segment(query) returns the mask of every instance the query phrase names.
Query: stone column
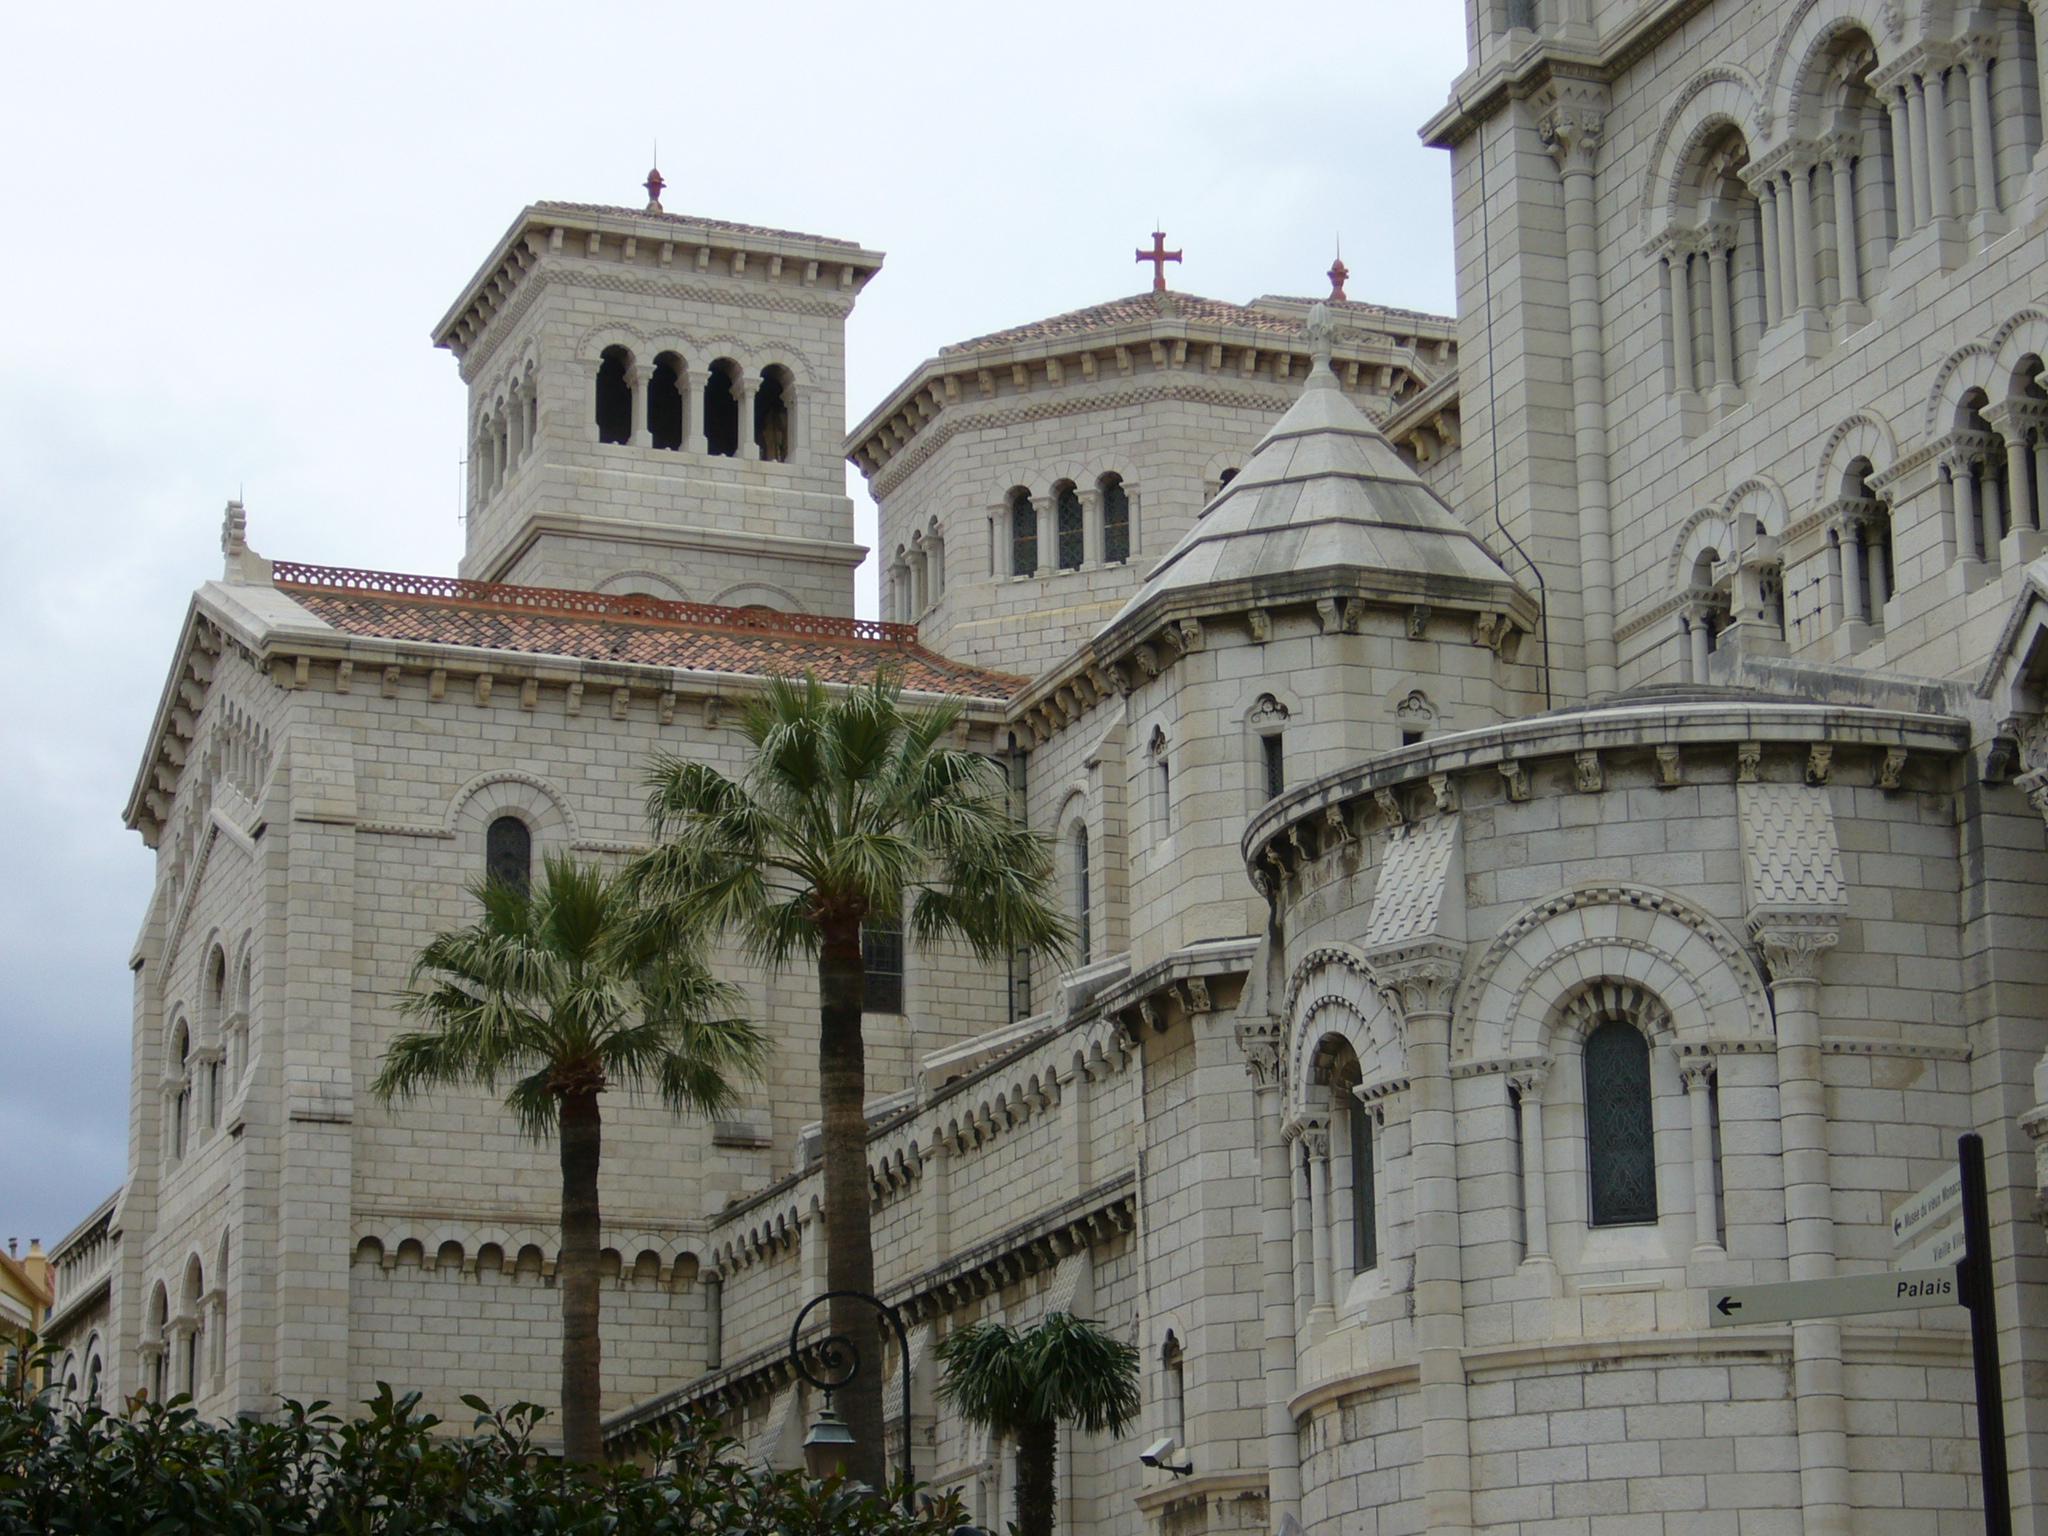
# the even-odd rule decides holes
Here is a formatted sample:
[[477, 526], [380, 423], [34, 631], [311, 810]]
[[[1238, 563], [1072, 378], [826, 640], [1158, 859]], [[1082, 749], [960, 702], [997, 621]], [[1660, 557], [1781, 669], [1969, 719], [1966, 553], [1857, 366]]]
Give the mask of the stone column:
[[1331, 1239], [1333, 1280], [1333, 1303], [1341, 1309], [1357, 1273], [1354, 1261], [1357, 1249], [1355, 1226], [1356, 1150], [1351, 1139], [1353, 1120], [1347, 1104], [1349, 1089], [1333, 1089], [1330, 1127]]
[[1682, 611], [1682, 616], [1689, 625], [1688, 642], [1692, 681], [1699, 684], [1707, 683], [1711, 651], [1711, 608], [1704, 603], [1688, 604]]
[[1548, 1247], [1548, 1223], [1542, 1097], [1552, 1063], [1548, 1059], [1516, 1070], [1508, 1080], [1518, 1095], [1522, 1154], [1522, 1196], [1524, 1209], [1525, 1243], [1524, 1262], [1550, 1262]]
[[515, 464], [523, 458], [526, 445], [525, 425], [526, 415], [523, 393], [520, 387], [515, 385], [508, 396], [509, 428], [508, 436], [509, 456]]
[[1691, 306], [1687, 268], [1688, 254], [1674, 245], [1667, 253], [1667, 272], [1672, 320], [1672, 351], [1675, 388], [1680, 392], [1691, 392], [1695, 387], [1691, 327]]
[[1306, 1115], [1300, 1122], [1299, 1137], [1304, 1149], [1310, 1198], [1313, 1307], [1309, 1319], [1311, 1338], [1317, 1337], [1330, 1326], [1334, 1315], [1334, 1283], [1332, 1259], [1332, 1230], [1330, 1200], [1330, 1127], [1326, 1115]]
[[1037, 515], [1038, 538], [1036, 572], [1040, 574], [1057, 571], [1056, 497], [1048, 495], [1033, 498], [1033, 505]]
[[631, 424], [628, 441], [634, 446], [644, 448], [651, 446], [651, 434], [648, 427], [648, 385], [652, 372], [646, 364], [635, 363], [626, 371], [626, 380], [631, 392]]
[[1312, 1285], [1312, 1211], [1306, 1150], [1301, 1139], [1301, 1124], [1292, 1120], [1286, 1128], [1290, 1167], [1291, 1205], [1291, 1255], [1295, 1318], [1305, 1326], [1314, 1301]]
[[735, 391], [738, 398], [738, 456], [745, 460], [759, 461], [761, 456], [758, 442], [756, 438], [755, 411], [758, 381], [743, 379], [736, 384]]
[[1101, 495], [1099, 489], [1079, 493], [1083, 511], [1083, 566], [1089, 568], [1097, 567], [1103, 563], [1103, 552]]
[[1845, 517], [1842, 523], [1843, 559], [1846, 615], [1853, 622], [1867, 622], [1869, 616], [1864, 607], [1864, 574], [1867, 569], [1866, 527], [1858, 518]]
[[1879, 625], [1883, 624], [1884, 608], [1891, 595], [1886, 571], [1885, 546], [1869, 537], [1873, 525], [1866, 523], [1864, 551], [1867, 562], [1870, 601], [1869, 622]]
[[2009, 417], [2004, 436], [2007, 460], [2006, 484], [2011, 527], [2038, 527], [2034, 497], [2029, 490], [2029, 474], [2031, 455], [2020, 424]]
[[1982, 521], [1981, 546], [1986, 564], [1995, 564], [1998, 559], [2004, 521], [2003, 512], [2004, 495], [2002, 485], [1996, 473], [1996, 468], [1988, 453], [1980, 462], [1979, 506]]
[[2031, 506], [2029, 526], [2038, 529], [2044, 527], [2044, 514], [2048, 514], [2048, 428], [2038, 425], [2027, 429], [2031, 443], [2035, 496]]
[[1838, 282], [1841, 302], [1846, 305], [1858, 304], [1861, 299], [1858, 260], [1853, 163], [1853, 147], [1846, 139], [1838, 138], [1830, 145]]
[[1909, 93], [1901, 83], [1886, 92], [1886, 104], [1891, 126], [1892, 174], [1899, 234], [1903, 239], [1917, 224], [1914, 194], [1914, 164], [1913, 135], [1910, 131], [1907, 106]]
[[1973, 460], [1963, 456], [1951, 464], [1951, 481], [1959, 490], [1954, 517], [1957, 560], [1963, 562], [1979, 560], [1976, 541], [1981, 528], [1978, 488]]
[[1778, 261], [1783, 316], [1788, 319], [1798, 310], [1798, 262], [1794, 230], [1795, 212], [1789, 178], [1784, 171], [1773, 172], [1773, 182], [1777, 189], [1778, 219]]
[[1735, 386], [1733, 336], [1731, 322], [1731, 299], [1728, 265], [1728, 250], [1723, 231], [1709, 231], [1707, 256], [1709, 268], [1709, 288], [1715, 385], [1717, 389], [1732, 390]]
[[1762, 219], [1762, 237], [1766, 307], [1766, 324], [1774, 326], [1783, 319], [1785, 311], [1779, 255], [1779, 214], [1775, 179], [1765, 178], [1757, 189]]
[[954, 1154], [952, 1146], [946, 1140], [937, 1140], [930, 1146], [921, 1149], [923, 1190], [925, 1198], [925, 1216], [922, 1233], [926, 1264], [936, 1266], [951, 1257], [950, 1228], [950, 1197]]
[[1402, 1022], [1404, 1062], [1410, 1081], [1410, 1144], [1415, 1242], [1413, 1301], [1422, 1419], [1424, 1525], [1435, 1536], [1453, 1536], [1473, 1530], [1468, 1399], [1463, 1355], [1462, 1262], [1456, 1120], [1449, 1066], [1450, 1005], [1460, 969], [1454, 946], [1435, 943], [1400, 950], [1374, 963], [1375, 976], [1390, 1008]]
[[1915, 214], [1915, 227], [1928, 222], [1933, 216], [1927, 121], [1926, 85], [1923, 76], [1915, 72], [1902, 82], [1907, 108], [1912, 197]]
[[[1759, 925], [1757, 933], [1765, 954], [1778, 1036], [1777, 1056], [1790, 1276], [1795, 1280], [1825, 1279], [1835, 1274], [1836, 1263], [1818, 999], [1821, 961], [1839, 937], [1832, 919], [1799, 924]], [[1795, 1408], [1801, 1467], [1801, 1498], [1807, 1536], [1849, 1536], [1848, 1481], [1839, 1323], [1829, 1320], [1793, 1324]]]
[[1263, 1333], [1262, 1338], [1269, 1524], [1277, 1530], [1290, 1517], [1300, 1520], [1299, 1438], [1289, 1403], [1296, 1391], [1297, 1371], [1291, 1223], [1293, 1208], [1283, 1116], [1283, 1022], [1269, 1017], [1256, 1024], [1239, 1024], [1238, 1038], [1253, 1085], [1253, 1107], [1258, 1150]]
[[1926, 95], [1924, 122], [1928, 145], [1928, 198], [1930, 218], [1938, 220], [1950, 218], [1954, 212], [1951, 191], [1951, 162], [1949, 152], [1944, 70], [1935, 64], [1922, 78]]
[[1790, 189], [1792, 213], [1792, 231], [1797, 305], [1801, 310], [1816, 308], [1815, 232], [1811, 208], [1810, 167], [1794, 165], [1787, 173]]
[[1975, 197], [1975, 214], [1980, 218], [1999, 212], [1995, 145], [1989, 88], [1990, 69], [1995, 49], [1995, 39], [1984, 35], [1973, 35], [1965, 41], [1961, 55], [1967, 77], [1970, 111], [1973, 178]]
[[1696, 1221], [1695, 1257], [1718, 1256], [1722, 1247], [1718, 1225], [1715, 1192], [1711, 1097], [1716, 1065], [1711, 1056], [1684, 1059], [1680, 1071], [1690, 1110], [1693, 1195]]
[[1617, 687], [1611, 530], [1611, 491], [1606, 447], [1606, 390], [1599, 274], [1599, 245], [1594, 172], [1604, 128], [1604, 90], [1577, 81], [1552, 89], [1572, 93], [1558, 96], [1540, 122], [1539, 133], [1560, 166], [1563, 181], [1572, 367], [1574, 435], [1587, 692], [1594, 701], [1611, 695]]

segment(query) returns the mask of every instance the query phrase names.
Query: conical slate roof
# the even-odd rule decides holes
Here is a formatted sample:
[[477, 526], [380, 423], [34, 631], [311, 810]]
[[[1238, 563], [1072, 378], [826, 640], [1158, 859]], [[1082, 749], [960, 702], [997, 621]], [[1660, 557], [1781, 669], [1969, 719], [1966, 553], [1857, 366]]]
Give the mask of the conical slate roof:
[[1509, 609], [1527, 604], [1512, 579], [1448, 506], [1423, 483], [1366, 415], [1344, 394], [1329, 364], [1328, 320], [1318, 313], [1309, 323], [1316, 356], [1301, 396], [1271, 429], [1242, 469], [1205, 509], [1176, 547], [1163, 558], [1109, 628], [1112, 633], [1147, 610], [1183, 606], [1175, 598], [1250, 583], [1287, 595], [1343, 572], [1346, 586], [1365, 595], [1383, 587], [1390, 598], [1476, 602]]

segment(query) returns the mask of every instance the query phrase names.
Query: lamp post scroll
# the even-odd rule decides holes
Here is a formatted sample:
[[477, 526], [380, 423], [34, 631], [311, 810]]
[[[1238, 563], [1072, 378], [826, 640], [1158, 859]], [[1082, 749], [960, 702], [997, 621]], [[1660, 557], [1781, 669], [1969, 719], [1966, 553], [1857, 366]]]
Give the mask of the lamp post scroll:
[[814, 1475], [823, 1476], [826, 1462], [854, 1441], [850, 1429], [831, 1407], [831, 1394], [857, 1377], [863, 1364], [852, 1341], [842, 1334], [827, 1334], [816, 1346], [817, 1370], [807, 1361], [800, 1341], [804, 1322], [816, 1308], [838, 1298], [849, 1298], [873, 1307], [894, 1331], [898, 1345], [902, 1378], [903, 1474], [906, 1481], [905, 1509], [912, 1508], [909, 1486], [915, 1480], [912, 1465], [912, 1410], [907, 1332], [897, 1311], [873, 1295], [858, 1290], [842, 1289], [819, 1293], [800, 1310], [791, 1328], [789, 1355], [792, 1366], [802, 1379], [825, 1394], [824, 1408], [805, 1437], [806, 1461]]

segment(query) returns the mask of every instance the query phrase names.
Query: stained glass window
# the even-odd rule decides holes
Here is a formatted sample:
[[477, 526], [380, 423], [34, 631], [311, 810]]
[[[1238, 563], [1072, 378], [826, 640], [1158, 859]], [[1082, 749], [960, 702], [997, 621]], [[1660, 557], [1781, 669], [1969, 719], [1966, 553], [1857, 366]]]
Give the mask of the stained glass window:
[[1058, 488], [1056, 505], [1057, 556], [1059, 568], [1065, 570], [1079, 569], [1083, 561], [1084, 547], [1084, 513], [1078, 493], [1070, 483], [1064, 483]]
[[1012, 575], [1020, 576], [1034, 575], [1038, 566], [1037, 512], [1027, 491], [1019, 490], [1012, 494], [1011, 508]]
[[486, 876], [491, 882], [507, 885], [523, 893], [529, 888], [531, 875], [531, 833], [524, 822], [513, 816], [501, 816], [489, 824], [486, 836]]
[[1648, 1223], [1658, 1219], [1648, 1040], [1638, 1029], [1621, 1020], [1610, 1020], [1596, 1027], [1585, 1039], [1584, 1064], [1592, 1226]]
[[1377, 1265], [1376, 1202], [1372, 1117], [1370, 1110], [1351, 1093], [1347, 1092], [1351, 1155], [1353, 1256], [1352, 1267], [1358, 1274], [1371, 1270]]
[[1130, 524], [1128, 495], [1120, 476], [1110, 474], [1103, 477], [1100, 483], [1102, 508], [1103, 558], [1105, 562], [1118, 562], [1128, 560], [1130, 551]]

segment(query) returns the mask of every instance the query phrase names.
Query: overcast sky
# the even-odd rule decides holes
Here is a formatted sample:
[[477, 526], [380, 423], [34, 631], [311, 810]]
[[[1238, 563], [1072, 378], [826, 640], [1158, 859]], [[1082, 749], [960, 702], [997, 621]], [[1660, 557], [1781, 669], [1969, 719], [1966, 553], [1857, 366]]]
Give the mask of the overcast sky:
[[[889, 254], [850, 322], [849, 413], [856, 421], [920, 360], [948, 342], [1140, 290], [1149, 275], [1132, 258], [1159, 220], [1186, 259], [1168, 281], [1215, 299], [1318, 293], [1340, 235], [1353, 297], [1447, 313], [1452, 303], [1447, 162], [1415, 138], [1463, 62], [1463, 7], [1450, 0], [1290, 3], [784, 4], [540, 5], [27, 6], [11, 11], [0, 69], [0, 182], [10, 211], [0, 249], [0, 508], [10, 660], [0, 671], [0, 860], [0, 1234], [55, 1241], [124, 1177], [131, 1027], [128, 958], [152, 880], [153, 857], [119, 821], [192, 586], [218, 573], [222, 504], [243, 490], [253, 546], [268, 556], [432, 573], [455, 569], [464, 399], [454, 363], [426, 335], [519, 209], [541, 197], [637, 205], [656, 138], [672, 210], [855, 239]], [[860, 611], [874, 610], [873, 562], [860, 574]]]

